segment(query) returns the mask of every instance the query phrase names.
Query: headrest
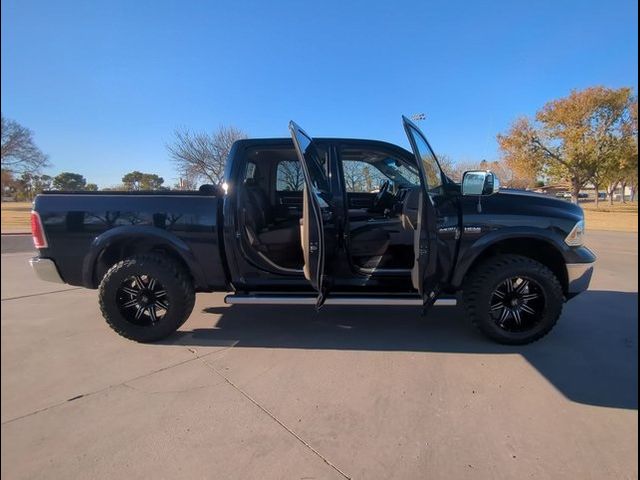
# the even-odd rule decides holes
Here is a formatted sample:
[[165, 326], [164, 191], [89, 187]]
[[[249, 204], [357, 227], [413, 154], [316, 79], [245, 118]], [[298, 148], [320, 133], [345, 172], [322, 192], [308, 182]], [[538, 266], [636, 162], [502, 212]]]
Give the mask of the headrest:
[[204, 184], [199, 187], [198, 191], [204, 195], [209, 195], [216, 196], [221, 194], [221, 191], [219, 187], [215, 185], [211, 184]]
[[247, 186], [257, 186], [258, 184], [255, 178], [247, 178], [244, 180], [244, 184]]

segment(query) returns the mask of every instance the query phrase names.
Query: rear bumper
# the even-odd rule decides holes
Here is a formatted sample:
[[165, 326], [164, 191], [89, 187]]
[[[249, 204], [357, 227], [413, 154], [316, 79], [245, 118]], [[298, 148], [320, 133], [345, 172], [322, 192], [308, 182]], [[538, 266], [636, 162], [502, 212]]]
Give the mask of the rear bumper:
[[59, 283], [65, 283], [61, 277], [55, 264], [53, 260], [45, 258], [34, 257], [29, 260], [29, 262], [33, 270], [39, 279], [50, 282]]

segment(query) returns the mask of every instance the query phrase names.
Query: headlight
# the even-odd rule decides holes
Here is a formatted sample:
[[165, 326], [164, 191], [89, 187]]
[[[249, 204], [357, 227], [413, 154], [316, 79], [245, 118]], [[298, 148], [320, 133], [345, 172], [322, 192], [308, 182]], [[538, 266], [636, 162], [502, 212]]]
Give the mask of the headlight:
[[565, 243], [570, 246], [582, 246], [584, 242], [585, 228], [585, 224], [584, 220], [579, 220], [565, 239]]

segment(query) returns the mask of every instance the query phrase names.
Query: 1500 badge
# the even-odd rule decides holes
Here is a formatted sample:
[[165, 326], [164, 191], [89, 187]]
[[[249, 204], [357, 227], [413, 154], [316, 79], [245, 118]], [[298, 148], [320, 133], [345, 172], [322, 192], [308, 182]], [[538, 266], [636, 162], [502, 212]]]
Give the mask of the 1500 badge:
[[460, 235], [460, 231], [458, 227], [456, 226], [450, 226], [448, 227], [441, 227], [438, 229], [438, 233], [443, 234], [449, 234], [453, 233], [456, 240], [459, 239]]

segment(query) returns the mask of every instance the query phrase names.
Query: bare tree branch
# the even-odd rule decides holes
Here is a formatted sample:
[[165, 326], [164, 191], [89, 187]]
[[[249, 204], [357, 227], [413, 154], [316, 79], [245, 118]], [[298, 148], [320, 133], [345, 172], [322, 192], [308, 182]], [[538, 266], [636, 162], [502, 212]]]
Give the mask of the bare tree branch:
[[279, 183], [277, 187], [279, 191], [302, 191], [304, 184], [303, 172], [300, 163], [297, 161], [283, 161], [278, 164], [278, 181]]
[[234, 127], [222, 126], [211, 134], [200, 132], [193, 132], [187, 129], [177, 129], [174, 133], [175, 138], [171, 144], [167, 145], [167, 150], [179, 173], [188, 183], [193, 185], [199, 181], [216, 184], [222, 183], [227, 157], [234, 142], [247, 137], [244, 132]]
[[48, 158], [35, 144], [32, 131], [13, 120], [9, 120], [1, 115], [1, 163], [2, 169], [15, 174], [30, 173], [35, 173], [46, 167], [50, 166]]

